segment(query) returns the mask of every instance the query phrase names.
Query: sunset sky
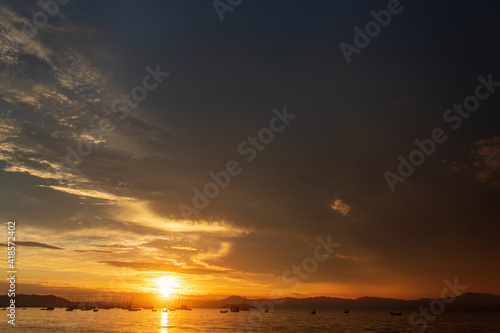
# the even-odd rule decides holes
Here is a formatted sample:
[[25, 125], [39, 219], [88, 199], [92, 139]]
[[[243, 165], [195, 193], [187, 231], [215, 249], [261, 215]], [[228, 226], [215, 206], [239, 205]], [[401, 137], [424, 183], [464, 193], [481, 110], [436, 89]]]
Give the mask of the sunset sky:
[[[43, 9], [34, 1], [7, 1], [0, 5], [0, 209], [2, 221], [17, 220], [18, 292], [67, 296], [103, 293], [147, 293], [221, 299], [226, 296], [271, 297], [277, 292], [291, 297], [326, 296], [353, 298], [364, 296], [411, 298], [438, 297], [446, 280], [457, 278], [471, 292], [500, 293], [500, 241], [500, 129], [500, 49], [497, 24], [500, 2], [442, 1], [401, 1], [399, 13], [348, 62], [339, 45], [343, 42], [355, 46], [355, 26], [362, 28], [374, 19], [370, 12], [388, 9], [388, 1], [245, 1], [224, 13], [222, 22], [211, 1], [95, 1], [71, 0], [34, 32], [30, 39], [23, 36], [23, 24]], [[399, 154], [406, 159], [417, 146], [413, 141], [429, 139], [436, 128], [441, 128], [446, 138], [404, 182], [397, 182], [392, 192], [384, 173], [398, 174]], [[443, 115], [479, 90], [484, 97], [476, 111], [448, 122]], [[195, 199], [222, 169], [229, 178], [227, 186], [208, 186], [211, 199]], [[339, 244], [331, 254], [322, 247], [317, 257], [318, 236], [326, 242]], [[307, 263], [310, 273], [298, 274], [288, 272]], [[7, 227], [2, 224], [2, 246], [7, 242]], [[73, 154], [80, 149], [81, 161]]]

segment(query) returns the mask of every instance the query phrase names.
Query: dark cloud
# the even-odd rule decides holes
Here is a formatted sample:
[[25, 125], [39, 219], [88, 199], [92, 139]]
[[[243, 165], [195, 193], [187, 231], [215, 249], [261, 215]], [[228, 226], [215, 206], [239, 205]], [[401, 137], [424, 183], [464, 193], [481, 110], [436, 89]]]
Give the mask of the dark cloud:
[[493, 137], [495, 138], [481, 140], [475, 143], [476, 149], [472, 152], [476, 161], [473, 165], [478, 169], [475, 174], [477, 178], [482, 182], [484, 182], [494, 186], [500, 186], [500, 137]]
[[[98, 5], [73, 2], [64, 7], [64, 19], [51, 21], [32, 41], [15, 52], [5, 33], [0, 36], [0, 107], [4, 110], [0, 118], [0, 207], [5, 216], [17, 218], [36, 240], [56, 239], [74, 254], [92, 252], [92, 260], [114, 268], [208, 275], [226, 272], [277, 277], [312, 254], [317, 237], [329, 235], [342, 246], [307, 280], [311, 282], [384, 286], [397, 280], [420, 285], [426, 290], [449, 274], [465, 276], [478, 285], [498, 291], [494, 278], [497, 268], [483, 258], [499, 259], [497, 200], [499, 181], [498, 90], [454, 132], [442, 119], [443, 112], [474, 92], [479, 74], [499, 79], [496, 3], [477, 4], [459, 0], [452, 5], [424, 0], [404, 4], [405, 10], [347, 65], [338, 43], [353, 41], [355, 27], [370, 21], [370, 10], [382, 9], [388, 1], [311, 5], [298, 1], [251, 2], [237, 9], [222, 25], [211, 6], [198, 7], [187, 1], [172, 5], [149, 2], [145, 4], [102, 3]], [[449, 138], [392, 193], [383, 176], [386, 169], [396, 173], [399, 155], [406, 157], [415, 149], [414, 139], [427, 139], [435, 127], [444, 128]], [[208, 173], [221, 171], [234, 158], [244, 171], [187, 222], [178, 209], [180, 203], [192, 205], [194, 187], [200, 190], [212, 180]], [[111, 102], [142, 82], [147, 66], [157, 65], [171, 74], [122, 120], [111, 112]], [[236, 150], [239, 144], [269, 125], [273, 109], [285, 106], [295, 117], [250, 163]], [[75, 168], [65, 167], [68, 146], [76, 149], [78, 143], [105, 118], [111, 119], [114, 131], [94, 141], [92, 152]], [[0, 30], [19, 32], [23, 11], [2, 6]]]
[[[63, 248], [50, 245], [42, 243], [36, 242], [29, 242], [17, 241], [15, 242], [16, 246], [37, 247], [50, 249], [63, 250]], [[7, 246], [7, 244], [0, 244], [0, 246], [8, 247]]]
[[197, 268], [185, 268], [161, 262], [129, 262], [107, 261], [103, 261], [102, 263], [113, 266], [118, 267], [127, 267], [132, 268], [136, 270], [146, 270], [168, 272], [183, 274], [205, 275], [208, 274], [221, 274], [229, 272], [227, 271], [220, 271], [207, 269]]
[[84, 253], [89, 252], [104, 253], [115, 253], [111, 251], [97, 250], [76, 250], [74, 251]]

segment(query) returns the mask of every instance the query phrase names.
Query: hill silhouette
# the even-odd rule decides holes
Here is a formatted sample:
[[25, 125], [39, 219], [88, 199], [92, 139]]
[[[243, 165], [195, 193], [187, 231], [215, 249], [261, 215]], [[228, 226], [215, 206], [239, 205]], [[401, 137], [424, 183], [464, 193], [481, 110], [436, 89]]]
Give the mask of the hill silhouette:
[[[250, 308], [258, 308], [262, 304], [273, 304], [275, 309], [324, 309], [377, 310], [415, 310], [421, 307], [427, 307], [433, 299], [429, 298], [424, 298], [416, 300], [405, 300], [388, 298], [370, 297], [362, 297], [355, 299], [348, 299], [333, 297], [286, 298], [277, 300], [263, 299], [248, 299], [238, 296], [231, 296], [220, 300], [216, 300], [202, 301], [194, 299], [189, 300], [190, 307], [199, 308], [228, 308], [234, 306], [243, 306], [243, 304]], [[446, 305], [446, 310], [493, 310], [500, 311], [500, 295], [468, 292], [456, 297], [454, 301]], [[70, 305], [70, 301], [64, 298], [51, 295], [30, 295], [20, 294], [16, 296], [16, 307], [45, 307], [49, 306], [60, 307], [66, 307]], [[0, 295], [0, 307], [4, 307], [8, 306], [9, 299], [7, 295]]]
[[[427, 307], [433, 299], [429, 298], [424, 298], [416, 300], [405, 300], [388, 298], [370, 297], [362, 297], [355, 299], [347, 299], [332, 297], [323, 297], [295, 298], [286, 298], [278, 300], [278, 302], [268, 299], [246, 299], [246, 304], [253, 309], [261, 304], [271, 302], [276, 309], [355, 309], [378, 310], [392, 310], [390, 309], [411, 310], [417, 309], [420, 307]], [[446, 309], [465, 310], [500, 310], [500, 296], [491, 294], [475, 293], [469, 292], [459, 296], [451, 303], [446, 305]], [[225, 308], [243, 304], [243, 298], [239, 296], [232, 296], [221, 300], [213, 301], [192, 301], [190, 304], [194, 307]]]
[[[70, 305], [70, 301], [64, 298], [52, 295], [18, 294], [15, 298], [16, 304], [15, 302], [16, 307], [46, 307], [50, 306], [57, 307], [66, 307]], [[6, 295], [0, 295], [0, 307], [7, 307], [9, 304], [10, 298]]]

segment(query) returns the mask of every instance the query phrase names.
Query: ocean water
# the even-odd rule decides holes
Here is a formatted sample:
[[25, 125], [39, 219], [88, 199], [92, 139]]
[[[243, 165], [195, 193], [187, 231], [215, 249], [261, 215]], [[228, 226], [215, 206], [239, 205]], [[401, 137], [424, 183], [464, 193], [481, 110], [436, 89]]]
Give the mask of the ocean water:
[[[34, 333], [53, 332], [61, 333], [65, 332], [134, 333], [149, 332], [153, 333], [202, 332], [404, 332], [417, 332], [420, 327], [410, 325], [409, 318], [412, 312], [403, 312], [403, 316], [392, 316], [386, 311], [352, 310], [348, 315], [339, 310], [317, 310], [317, 315], [312, 315], [309, 310], [276, 310], [272, 313], [265, 314], [257, 310], [237, 313], [220, 313], [220, 309], [194, 309], [190, 311], [177, 311], [164, 313], [160, 308], [157, 312], [145, 310], [135, 312], [119, 309], [102, 310], [98, 312], [77, 310], [67, 313], [65, 309], [57, 308], [53, 311], [42, 311], [38, 308], [29, 308], [25, 310], [17, 309], [15, 327], [7, 323], [6, 311], [2, 311], [5, 317], [0, 324], [0, 332]], [[437, 317], [424, 332], [500, 332], [500, 312], [468, 312], [448, 311]]]

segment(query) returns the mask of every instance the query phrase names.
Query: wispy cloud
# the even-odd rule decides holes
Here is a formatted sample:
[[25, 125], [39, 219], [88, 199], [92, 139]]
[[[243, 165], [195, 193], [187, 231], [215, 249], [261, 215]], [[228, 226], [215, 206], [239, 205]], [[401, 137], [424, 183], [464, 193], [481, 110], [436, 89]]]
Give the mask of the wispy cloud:
[[[436, 147], [435, 155], [404, 185], [405, 191], [390, 196], [380, 175], [400, 152], [408, 155], [417, 148], [412, 140], [429, 132], [424, 127], [444, 126], [441, 117], [446, 98], [467, 90], [463, 78], [476, 70], [452, 55], [465, 51], [427, 44], [428, 57], [414, 56], [422, 50], [397, 34], [378, 41], [381, 54], [365, 63], [362, 70], [346, 70], [344, 59], [329, 58], [326, 37], [310, 38], [328, 30], [343, 36], [342, 27], [331, 29], [331, 16], [346, 10], [354, 17], [363, 6], [328, 6], [318, 12], [313, 24], [289, 25], [291, 40], [280, 38], [280, 34], [262, 34], [262, 22], [272, 27], [279, 9], [267, 11], [253, 27], [249, 20], [234, 20], [234, 29], [214, 30], [198, 11], [180, 0], [174, 7], [158, 2], [154, 7], [101, 2], [90, 7], [81, 2], [70, 2], [28, 43], [14, 50], [15, 34], [22, 35], [23, 16], [29, 17], [40, 8], [15, 2], [9, 7], [0, 4], [0, 212], [19, 221], [16, 237], [24, 242], [21, 258], [25, 283], [55, 286], [73, 281], [96, 288], [139, 289], [152, 285], [148, 278], [177, 273], [203, 290], [227, 292], [228, 288], [245, 288], [250, 291], [282, 287], [281, 274], [300, 259], [311, 255], [311, 244], [318, 235], [331, 234], [344, 249], [312, 275], [302, 295], [314, 292], [380, 293], [387, 284], [406, 280], [432, 291], [432, 279], [440, 280], [444, 268], [482, 276], [478, 285], [496, 285], [493, 274], [488, 274], [478, 256], [494, 261], [498, 252], [498, 214], [493, 196], [499, 178], [498, 139], [494, 134], [497, 100], [491, 99], [468, 122], [470, 131], [456, 131], [458, 140]], [[190, 222], [179, 215], [178, 203], [194, 201], [193, 189], [214, 180], [208, 173], [223, 171], [229, 159], [241, 159], [237, 146], [243, 140], [266, 140], [266, 131], [256, 131], [267, 124], [271, 107], [286, 104], [303, 118], [278, 136], [258, 154], [258, 158], [216, 198]], [[172, 75], [122, 120], [111, 109], [111, 102], [142, 83], [146, 67], [158, 63]], [[85, 139], [92, 143], [92, 152], [76, 167], [66, 167], [66, 149]], [[89, 133], [104, 119], [110, 119], [114, 130], [100, 137]], [[237, 40], [246, 39], [261, 52], [234, 52]], [[485, 32], [494, 41], [494, 18], [484, 20]], [[108, 12], [138, 19], [132, 26], [129, 20], [108, 20]], [[468, 59], [489, 54], [474, 47], [465, 50]], [[448, 62], [442, 69], [431, 55], [443, 52]], [[437, 5], [431, 14], [437, 23], [447, 6]], [[188, 10], [202, 21], [195, 23], [180, 19]], [[425, 66], [437, 75], [423, 75], [422, 66], [408, 66], [408, 61]], [[470, 162], [470, 147], [477, 138], [484, 138], [473, 147], [474, 167]], [[392, 46], [399, 45], [400, 57], [393, 58]], [[420, 30], [418, 40], [428, 40], [427, 32]], [[455, 244], [470, 244], [475, 244], [448, 251]], [[453, 35], [441, 29], [443, 40]], [[113, 286], [108, 281], [124, 277]], [[492, 3], [480, 11], [498, 7]], [[199, 44], [200, 33], [208, 39]], [[450, 65], [464, 70], [450, 71]], [[476, 35], [467, 33], [471, 43]], [[462, 258], [461, 264], [449, 259]]]
[[197, 268], [181, 267], [174, 265], [158, 261], [156, 262], [129, 262], [107, 261], [101, 262], [116, 267], [127, 267], [132, 268], [138, 270], [144, 270], [161, 271], [182, 274], [193, 274], [198, 275], [227, 273], [229, 270], [211, 270], [203, 268]]
[[474, 166], [476, 169], [475, 176], [482, 182], [487, 183], [493, 186], [500, 186], [500, 135], [492, 138], [480, 140], [475, 143], [475, 148], [472, 152], [473, 156], [476, 160]]
[[[51, 249], [62, 250], [63, 250], [63, 248], [46, 244], [37, 242], [28, 242], [19, 241], [15, 242], [16, 246], [36, 247]], [[0, 246], [2, 246], [6, 247], [8, 245], [6, 244], [0, 244]]]
[[335, 211], [344, 216], [346, 216], [350, 213], [351, 209], [351, 206], [350, 206], [341, 200], [339, 198], [332, 203], [330, 207]]

